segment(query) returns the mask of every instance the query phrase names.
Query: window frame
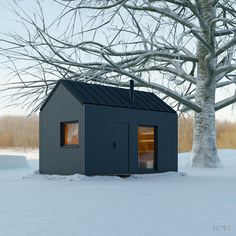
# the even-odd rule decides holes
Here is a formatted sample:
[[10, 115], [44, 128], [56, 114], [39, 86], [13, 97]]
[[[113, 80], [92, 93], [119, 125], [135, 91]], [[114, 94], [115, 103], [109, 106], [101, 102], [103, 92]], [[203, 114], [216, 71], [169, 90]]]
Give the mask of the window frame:
[[[143, 124], [138, 124], [137, 129], [137, 167], [140, 172], [143, 173], [143, 172], [148, 173], [153, 173], [153, 171], [157, 171], [158, 169], [158, 127], [157, 125], [153, 125], [147, 124], [149, 125]], [[138, 131], [139, 127], [155, 128], [154, 129], [154, 159], [153, 168], [140, 168], [139, 165], [139, 154], [138, 156], [139, 150], [138, 133]]]
[[[80, 124], [78, 120], [74, 120], [72, 121], [65, 121], [60, 123], [60, 146], [64, 148], [70, 148], [79, 147], [80, 141], [79, 136]], [[78, 124], [78, 144], [65, 144], [64, 141], [64, 134], [65, 136], [64, 129], [64, 125], [67, 124], [76, 124], [74, 123]]]

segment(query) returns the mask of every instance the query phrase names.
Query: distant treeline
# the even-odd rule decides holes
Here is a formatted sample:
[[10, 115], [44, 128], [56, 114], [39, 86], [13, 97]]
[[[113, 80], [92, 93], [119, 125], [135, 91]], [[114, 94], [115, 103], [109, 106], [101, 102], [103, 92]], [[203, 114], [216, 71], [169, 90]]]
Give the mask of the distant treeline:
[[[222, 121], [217, 121], [216, 123], [217, 137], [217, 147], [221, 149], [223, 148], [228, 149], [236, 149], [236, 122]], [[179, 147], [179, 152], [186, 152], [190, 151], [192, 147], [193, 137], [193, 118], [191, 117], [186, 118], [180, 117], [178, 123], [178, 136], [179, 134], [178, 140], [179, 144], [178, 149]]]
[[38, 117], [32, 117], [10, 116], [4, 116], [0, 117], [0, 148], [21, 148], [25, 149], [30, 148], [38, 148], [39, 138], [39, 132]]
[[[32, 148], [38, 148], [39, 140], [39, 126], [38, 117], [31, 117], [27, 118], [18, 116], [2, 116], [0, 119], [0, 148], [25, 148], [23, 149]], [[217, 121], [217, 148], [225, 148], [236, 149], [236, 122]], [[180, 117], [178, 123], [179, 123], [178, 132], [179, 152], [186, 152], [190, 151], [192, 147], [193, 133], [193, 118], [191, 117], [186, 118]]]

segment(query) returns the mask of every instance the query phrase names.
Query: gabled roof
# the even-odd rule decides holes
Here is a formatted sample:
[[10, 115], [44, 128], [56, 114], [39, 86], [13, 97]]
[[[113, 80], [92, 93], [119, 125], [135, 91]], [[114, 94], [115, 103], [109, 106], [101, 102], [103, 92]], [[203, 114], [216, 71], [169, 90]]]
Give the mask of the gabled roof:
[[73, 81], [69, 80], [59, 80], [41, 107], [41, 111], [47, 103], [52, 95], [60, 84], [64, 86], [81, 104], [91, 104], [108, 106], [128, 108], [157, 111], [164, 112], [168, 112], [175, 113], [175, 110], [174, 110], [159, 98], [155, 94], [147, 92], [134, 90], [134, 104], [130, 103], [130, 90], [126, 89], [108, 86], [99, 85]]

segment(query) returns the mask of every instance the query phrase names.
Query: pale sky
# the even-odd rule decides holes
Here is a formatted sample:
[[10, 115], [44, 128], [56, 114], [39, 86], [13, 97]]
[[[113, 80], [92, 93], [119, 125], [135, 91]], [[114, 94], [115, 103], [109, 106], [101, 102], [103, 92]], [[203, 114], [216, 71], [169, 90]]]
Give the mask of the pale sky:
[[[17, 19], [15, 15], [5, 8], [10, 7], [11, 0], [1, 0], [0, 5], [0, 16], [1, 28], [0, 32], [8, 32], [6, 31], [12, 32], [17, 31], [18, 33], [20, 29], [15, 27], [15, 22], [13, 22]], [[7, 103], [2, 100], [3, 94], [4, 93], [0, 91], [0, 116], [5, 115], [26, 115], [29, 111], [24, 110], [20, 108], [4, 108], [6, 104]], [[236, 105], [234, 106], [230, 106], [221, 110], [221, 111], [216, 112], [216, 118], [218, 119], [225, 120], [236, 121]], [[56, 10], [52, 3], [53, 1], [48, 0], [46, 1], [41, 1], [43, 4], [45, 10], [46, 8], [45, 16], [46, 14], [48, 18], [50, 21], [50, 17], [56, 16], [55, 15]], [[33, 13], [33, 10], [37, 8], [36, 2], [32, 0], [25, 0], [23, 1], [24, 3], [25, 9], [30, 9]], [[235, 87], [231, 89], [220, 91], [217, 95], [217, 100], [218, 100], [226, 94], [229, 96], [233, 94], [234, 92]], [[0, 85], [7, 77], [8, 71], [0, 64]], [[0, 63], [1, 63], [3, 59], [1, 57], [0, 59]], [[11, 103], [11, 101], [8, 101], [9, 106]]]

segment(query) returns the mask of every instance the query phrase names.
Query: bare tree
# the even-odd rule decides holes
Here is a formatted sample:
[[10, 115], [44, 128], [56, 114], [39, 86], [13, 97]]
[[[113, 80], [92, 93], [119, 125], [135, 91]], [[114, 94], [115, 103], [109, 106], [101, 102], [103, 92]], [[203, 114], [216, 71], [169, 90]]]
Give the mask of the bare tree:
[[[235, 0], [115, 0], [108, 1], [104, 0], [54, 0], [61, 8], [61, 12], [55, 20], [48, 25], [44, 16], [43, 8], [39, 3], [39, 12], [32, 17], [18, 4], [15, 12], [26, 28], [26, 35], [12, 34], [2, 39], [5, 47], [0, 50], [7, 56], [13, 72], [20, 80], [20, 84], [11, 84], [22, 91], [19, 96], [24, 96], [24, 101], [31, 101], [27, 98], [33, 97], [35, 103], [34, 110], [38, 108], [58, 78], [77, 80], [90, 81], [125, 87], [130, 78], [135, 81], [135, 86], [152, 90], [171, 103], [179, 112], [194, 111], [194, 129], [191, 165], [197, 167], [217, 167], [221, 166], [216, 147], [215, 111], [223, 108], [235, 102], [236, 95], [226, 97], [216, 102], [216, 91], [221, 88], [227, 88], [235, 85], [236, 59], [235, 55], [236, 33], [236, 5]], [[27, 80], [25, 76], [30, 76], [35, 79]], [[28, 66], [19, 66], [18, 61]]]

